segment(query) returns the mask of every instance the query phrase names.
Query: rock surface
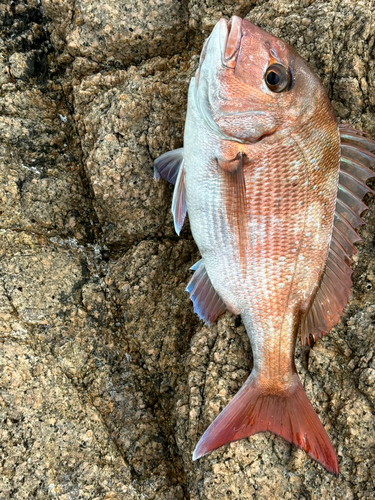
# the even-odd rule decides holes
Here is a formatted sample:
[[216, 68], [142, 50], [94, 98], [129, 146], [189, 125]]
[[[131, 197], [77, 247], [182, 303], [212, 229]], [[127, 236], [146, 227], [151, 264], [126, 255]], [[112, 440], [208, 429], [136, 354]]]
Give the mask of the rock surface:
[[292, 44], [322, 78], [339, 118], [375, 136], [375, 17], [371, 0], [284, 0], [228, 2], [224, 0], [141, 0], [100, 2], [96, 0], [35, 0], [11, 2], [0, 0], [0, 157], [0, 240], [1, 424], [0, 499], [8, 500], [57, 498], [62, 500], [99, 499], [219, 500], [224, 499], [370, 499], [375, 497], [374, 413], [375, 393], [374, 325], [375, 311], [375, 201], [369, 196], [369, 209], [355, 261], [354, 286], [350, 301], [338, 326], [312, 349], [297, 347], [297, 367], [306, 390], [337, 450], [341, 474], [336, 480], [297, 449], [269, 432], [229, 445], [194, 463], [190, 456], [202, 432], [241, 386], [251, 369], [251, 350], [241, 320], [227, 313], [209, 329], [195, 317], [185, 289], [192, 264], [200, 258], [186, 223], [180, 238], [175, 235], [170, 210], [172, 188], [163, 182], [153, 183], [153, 160], [164, 151], [181, 146], [188, 83], [195, 70], [203, 41], [221, 16], [241, 15]]

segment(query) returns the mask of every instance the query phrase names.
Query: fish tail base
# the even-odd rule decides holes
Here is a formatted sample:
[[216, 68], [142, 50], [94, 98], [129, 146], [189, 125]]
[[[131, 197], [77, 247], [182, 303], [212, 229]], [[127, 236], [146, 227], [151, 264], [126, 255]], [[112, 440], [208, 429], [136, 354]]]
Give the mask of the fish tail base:
[[251, 375], [237, 394], [205, 432], [197, 445], [193, 455], [193, 461], [226, 444], [248, 437], [259, 432], [269, 431], [280, 436], [289, 442], [302, 449], [318, 462], [330, 473], [338, 476], [338, 465], [336, 455], [331, 443], [300, 382], [296, 373], [290, 388], [281, 392], [271, 393], [257, 385], [256, 378]]

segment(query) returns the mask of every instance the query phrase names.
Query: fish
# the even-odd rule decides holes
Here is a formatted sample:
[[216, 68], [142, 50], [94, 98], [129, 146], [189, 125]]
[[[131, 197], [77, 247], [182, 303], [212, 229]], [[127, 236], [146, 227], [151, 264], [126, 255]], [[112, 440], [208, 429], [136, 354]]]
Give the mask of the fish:
[[368, 208], [362, 200], [367, 193], [375, 194], [365, 182], [375, 175], [374, 141], [347, 124], [339, 124], [324, 87], [317, 75], [290, 45], [246, 20], [234, 15], [230, 20], [220, 19], [203, 46], [198, 68], [189, 86], [183, 148], [165, 153], [154, 161], [155, 179], [163, 179], [174, 184], [172, 207], [175, 230], [179, 235], [188, 211], [191, 231], [202, 257], [191, 269], [195, 272], [187, 286], [196, 314], [210, 326], [225, 311], [240, 315], [250, 340], [253, 356], [253, 368], [243, 386], [203, 434], [192, 455], [195, 460], [226, 444], [248, 437], [259, 432], [270, 431], [303, 450], [329, 472], [338, 476], [338, 463], [334, 448], [303, 388], [295, 366], [294, 355], [298, 333], [304, 345], [323, 337], [336, 325], [346, 305], [352, 284], [351, 257], [356, 251], [355, 243], [361, 240], [355, 228], [363, 224], [360, 214]]

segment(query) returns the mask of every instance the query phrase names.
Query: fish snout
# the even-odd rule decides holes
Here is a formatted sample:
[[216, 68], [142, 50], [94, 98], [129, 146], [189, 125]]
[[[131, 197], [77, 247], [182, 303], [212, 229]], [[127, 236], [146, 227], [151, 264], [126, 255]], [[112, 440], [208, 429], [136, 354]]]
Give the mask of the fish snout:
[[[233, 16], [228, 23], [223, 17], [218, 21], [214, 29], [205, 42], [201, 52], [198, 68], [195, 75], [195, 85], [197, 90], [200, 78], [204, 65], [206, 73], [213, 73], [223, 66], [230, 69], [234, 69], [236, 65], [238, 55], [241, 43], [242, 33], [242, 26], [243, 20], [237, 16]], [[206, 64], [203, 63], [207, 60]]]
[[227, 25], [227, 36], [223, 58], [223, 65], [230, 68], [234, 69], [236, 65], [238, 55], [241, 43], [242, 33], [242, 24], [243, 20], [237, 16], [233, 16], [230, 20]]

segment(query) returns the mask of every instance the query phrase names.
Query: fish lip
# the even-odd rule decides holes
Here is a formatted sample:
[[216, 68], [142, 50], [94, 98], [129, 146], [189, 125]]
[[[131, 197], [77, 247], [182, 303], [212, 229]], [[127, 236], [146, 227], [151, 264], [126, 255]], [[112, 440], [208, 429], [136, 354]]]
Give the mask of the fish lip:
[[[199, 64], [195, 74], [195, 81], [196, 89], [198, 88], [201, 70], [206, 57], [208, 47], [213, 38], [216, 38], [215, 42], [218, 42], [220, 47], [219, 51], [221, 54], [221, 64], [226, 68], [235, 69], [241, 44], [242, 34], [242, 24], [243, 20], [237, 16], [232, 16], [228, 23], [227, 19], [221, 18], [217, 23], [213, 31], [204, 43], [200, 56]], [[217, 39], [214, 34], [214, 33], [216, 33]]]
[[[214, 31], [218, 30], [220, 31], [219, 38], [221, 47], [222, 59], [222, 64], [226, 67], [233, 69], [236, 64], [237, 58], [241, 44], [242, 34], [242, 24], [243, 20], [237, 16], [232, 16], [228, 23], [227, 19], [222, 18], [218, 21], [214, 29]], [[197, 71], [199, 74], [206, 56], [207, 49], [213, 35], [213, 32], [212, 32], [205, 42], [201, 52], [199, 64]]]
[[242, 24], [243, 20], [237, 16], [232, 16], [228, 24], [225, 19], [219, 20], [226, 22], [226, 38], [224, 46], [224, 50], [222, 56], [222, 62], [225, 67], [229, 68], [234, 69], [236, 65], [242, 38]]

